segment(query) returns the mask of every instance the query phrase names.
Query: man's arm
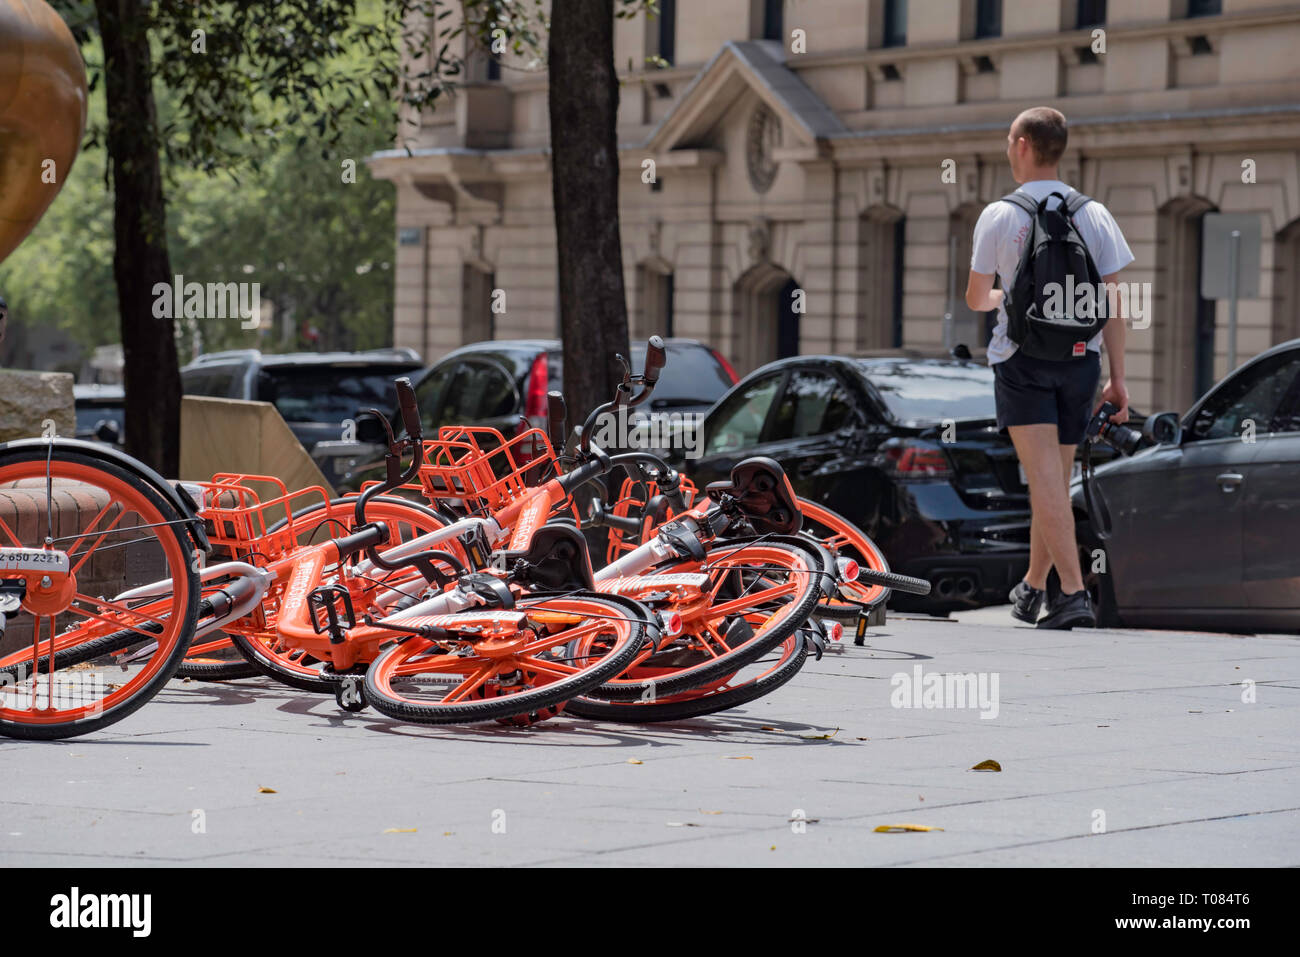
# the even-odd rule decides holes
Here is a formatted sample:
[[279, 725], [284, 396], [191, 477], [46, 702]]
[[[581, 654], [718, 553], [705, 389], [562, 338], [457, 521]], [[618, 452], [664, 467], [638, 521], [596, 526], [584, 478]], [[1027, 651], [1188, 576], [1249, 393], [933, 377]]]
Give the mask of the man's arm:
[[[1111, 317], [1102, 330], [1103, 340], [1108, 357], [1109, 377], [1096, 408], [1106, 401], [1112, 402], [1120, 410], [1110, 418], [1120, 424], [1129, 419], [1129, 400], [1125, 376], [1125, 351], [1127, 331], [1125, 303], [1121, 297], [1115, 296], [1116, 314]], [[1102, 276], [1108, 290], [1117, 283], [1119, 272]]]
[[965, 295], [965, 300], [968, 307], [977, 312], [985, 312], [998, 308], [1003, 298], [1003, 290], [993, 288], [994, 280], [994, 273], [985, 274], [971, 270], [969, 274], [968, 285]]

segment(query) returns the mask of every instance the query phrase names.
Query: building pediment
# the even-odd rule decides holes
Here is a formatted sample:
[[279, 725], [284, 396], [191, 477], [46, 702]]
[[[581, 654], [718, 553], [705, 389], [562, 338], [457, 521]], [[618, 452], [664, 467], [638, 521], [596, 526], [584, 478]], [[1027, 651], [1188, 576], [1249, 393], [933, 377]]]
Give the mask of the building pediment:
[[733, 41], [725, 44], [686, 88], [668, 113], [651, 132], [645, 144], [649, 152], [662, 155], [674, 150], [689, 149], [702, 145], [711, 131], [740, 98], [751, 92], [770, 109], [786, 132], [785, 146], [813, 148], [829, 136], [845, 133], [846, 128], [835, 113], [786, 65], [783, 46], [774, 41]]

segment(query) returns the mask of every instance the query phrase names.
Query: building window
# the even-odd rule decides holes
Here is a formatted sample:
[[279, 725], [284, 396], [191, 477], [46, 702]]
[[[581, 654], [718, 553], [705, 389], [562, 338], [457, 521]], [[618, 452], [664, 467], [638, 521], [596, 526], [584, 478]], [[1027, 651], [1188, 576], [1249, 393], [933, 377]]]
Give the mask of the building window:
[[495, 273], [478, 265], [467, 263], [462, 266], [462, 294], [461, 339], [462, 343], [490, 340], [495, 338], [495, 316], [492, 310], [492, 295], [495, 285]]
[[1080, 29], [1101, 25], [1106, 22], [1106, 0], [1078, 0], [1076, 27]]
[[1217, 15], [1222, 13], [1222, 0], [1188, 0], [1187, 18]]
[[659, 0], [658, 35], [658, 56], [670, 65], [675, 62], [675, 0]]
[[907, 22], [907, 0], [885, 0], [884, 33], [882, 47], [898, 47], [906, 45]]
[[1002, 29], [1001, 25], [1002, 5], [1001, 0], [977, 0], [976, 11], [975, 38], [979, 39], [997, 37], [1001, 35]]
[[674, 276], [669, 264], [656, 261], [642, 264], [637, 267], [637, 279], [638, 307], [631, 318], [631, 331], [634, 339], [643, 339], [651, 335], [670, 337], [674, 335], [673, 301], [674, 297]]
[[902, 347], [903, 342], [903, 268], [905, 249], [905, 221], [902, 213], [888, 206], [874, 206], [862, 215], [859, 226], [859, 279], [856, 328], [853, 345], [858, 352]]
[[783, 13], [784, 0], [763, 0], [763, 39], [784, 42]]
[[486, 79], [489, 81], [496, 81], [500, 80], [500, 64], [496, 57], [489, 54], [486, 71]]

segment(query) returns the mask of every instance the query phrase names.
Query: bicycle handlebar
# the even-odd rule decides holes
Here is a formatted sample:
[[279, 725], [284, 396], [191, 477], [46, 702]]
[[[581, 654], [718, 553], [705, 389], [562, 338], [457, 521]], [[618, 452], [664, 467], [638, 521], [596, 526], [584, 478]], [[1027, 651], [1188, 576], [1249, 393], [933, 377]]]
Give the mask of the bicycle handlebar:
[[422, 428], [415, 393], [409, 378], [405, 377], [398, 377], [395, 381], [401, 417], [408, 436], [416, 443], [422, 441]]
[[[648, 400], [657, 383], [660, 371], [666, 363], [666, 351], [662, 338], [656, 335], [650, 337], [647, 344], [647, 352], [643, 372], [640, 376], [632, 376], [627, 363], [620, 354], [619, 359], [625, 367], [623, 381], [617, 385], [614, 398], [592, 410], [583, 425], [580, 447], [583, 456], [590, 454], [590, 435], [598, 418], [603, 414], [616, 411], [622, 407], [633, 408]], [[632, 398], [628, 398], [634, 384], [642, 385], [642, 390]]]
[[551, 389], [547, 394], [547, 433], [553, 449], [557, 456], [563, 454], [566, 439], [565, 432], [565, 425], [567, 418], [567, 411], [565, 401], [562, 393]]

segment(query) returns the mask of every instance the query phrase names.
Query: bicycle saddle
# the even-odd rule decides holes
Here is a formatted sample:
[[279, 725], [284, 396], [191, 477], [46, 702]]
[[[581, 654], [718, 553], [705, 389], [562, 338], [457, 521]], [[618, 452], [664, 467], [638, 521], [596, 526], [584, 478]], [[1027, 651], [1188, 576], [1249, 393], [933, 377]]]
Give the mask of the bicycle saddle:
[[527, 550], [522, 553], [507, 553], [512, 557], [519, 557], [529, 566], [528, 577], [535, 584], [552, 589], [577, 588], [594, 591], [595, 583], [586, 540], [581, 531], [573, 525], [560, 522], [550, 522], [535, 532]]
[[756, 456], [742, 461], [733, 468], [730, 482], [712, 482], [705, 491], [715, 501], [723, 494], [732, 496], [757, 533], [794, 534], [802, 527], [802, 517], [794, 492], [782, 467], [772, 458]]

